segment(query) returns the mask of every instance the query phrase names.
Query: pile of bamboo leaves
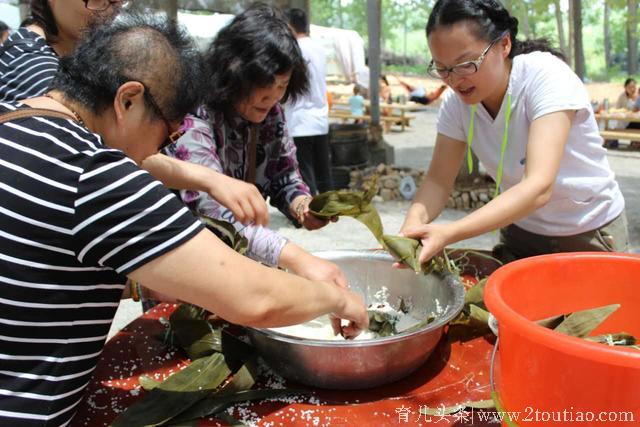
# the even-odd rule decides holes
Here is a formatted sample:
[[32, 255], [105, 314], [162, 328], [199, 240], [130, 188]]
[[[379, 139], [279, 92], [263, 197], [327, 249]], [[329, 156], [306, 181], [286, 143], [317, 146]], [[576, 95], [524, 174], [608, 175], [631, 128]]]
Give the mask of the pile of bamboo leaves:
[[[187, 367], [160, 382], [144, 375], [139, 376], [139, 383], [145, 391], [145, 395], [124, 411], [111, 425], [116, 427], [196, 425], [198, 419], [214, 416], [233, 425], [243, 425], [226, 414], [225, 410], [237, 403], [309, 394], [308, 391], [289, 389], [253, 389], [257, 368], [257, 357], [251, 347], [223, 330], [210, 319], [211, 313], [199, 307], [189, 304], [182, 304], [171, 314], [165, 340], [168, 345], [175, 345], [181, 348], [192, 362]], [[202, 218], [207, 227], [238, 252], [245, 253], [247, 240], [238, 235], [230, 224], [208, 218]]]

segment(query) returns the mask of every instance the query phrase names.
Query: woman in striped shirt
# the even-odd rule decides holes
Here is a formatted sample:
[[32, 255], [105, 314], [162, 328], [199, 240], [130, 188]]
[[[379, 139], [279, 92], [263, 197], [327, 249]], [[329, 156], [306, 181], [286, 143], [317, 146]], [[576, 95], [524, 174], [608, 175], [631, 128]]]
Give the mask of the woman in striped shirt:
[[355, 322], [356, 327], [366, 327], [368, 320], [362, 298], [331, 283], [309, 280], [263, 266], [234, 252], [207, 230], [171, 192], [138, 166], [142, 160], [162, 147], [179, 126], [186, 113], [197, 106], [201, 95], [197, 52], [173, 24], [121, 20], [93, 30], [73, 54], [64, 58], [48, 95], [21, 102], [0, 103], [0, 114], [31, 107], [59, 111], [67, 118], [38, 115], [9, 120], [0, 125], [0, 426], [68, 426], [95, 368], [127, 277], [187, 302], [196, 303], [231, 322], [258, 327], [270, 327], [299, 323], [327, 313]]

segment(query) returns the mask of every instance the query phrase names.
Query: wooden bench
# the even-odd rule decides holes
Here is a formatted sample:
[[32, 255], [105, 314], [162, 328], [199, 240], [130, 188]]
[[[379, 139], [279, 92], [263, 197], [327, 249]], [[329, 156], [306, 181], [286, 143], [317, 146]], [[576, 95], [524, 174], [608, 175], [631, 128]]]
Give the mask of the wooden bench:
[[600, 134], [604, 140], [619, 140], [640, 141], [640, 130], [626, 129], [628, 130], [604, 130], [600, 131]]
[[[385, 125], [385, 130], [389, 130], [389, 127], [394, 124], [400, 124], [402, 132], [404, 131], [406, 126], [410, 126], [410, 121], [416, 117], [412, 115], [403, 114], [402, 116], [390, 115], [392, 116], [380, 116], [380, 121]], [[365, 115], [359, 116], [351, 114], [349, 111], [339, 111], [333, 110], [329, 112], [329, 117], [332, 118], [340, 119], [343, 123], [349, 120], [361, 120], [367, 122], [371, 121], [371, 115]]]

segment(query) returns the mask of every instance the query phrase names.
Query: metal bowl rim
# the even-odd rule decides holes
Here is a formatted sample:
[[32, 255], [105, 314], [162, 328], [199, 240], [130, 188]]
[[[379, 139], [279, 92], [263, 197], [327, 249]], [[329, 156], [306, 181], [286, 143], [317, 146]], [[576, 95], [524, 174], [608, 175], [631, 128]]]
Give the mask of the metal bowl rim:
[[[368, 347], [389, 344], [398, 341], [403, 341], [410, 337], [415, 337], [432, 332], [443, 327], [460, 313], [464, 305], [464, 286], [457, 276], [446, 274], [443, 281], [447, 283], [453, 289], [454, 297], [444, 314], [422, 329], [410, 332], [402, 332], [393, 336], [362, 340], [348, 340], [342, 341], [307, 339], [293, 336], [274, 331], [268, 328], [260, 328], [246, 327], [247, 330], [255, 332], [275, 340], [282, 341], [287, 343], [321, 347]], [[349, 250], [319, 251], [312, 253], [322, 258], [332, 259], [330, 257], [353, 258], [360, 258], [364, 253], [371, 259], [383, 261], [394, 262], [394, 258], [384, 250], [375, 249], [373, 250]]]

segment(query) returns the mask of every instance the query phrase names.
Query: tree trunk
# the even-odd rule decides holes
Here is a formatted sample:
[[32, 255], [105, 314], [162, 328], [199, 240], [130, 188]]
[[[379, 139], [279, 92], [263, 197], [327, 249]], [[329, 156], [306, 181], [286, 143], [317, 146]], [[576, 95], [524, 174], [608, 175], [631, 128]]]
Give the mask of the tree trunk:
[[345, 28], [344, 24], [343, 11], [342, 4], [342, 0], [337, 0], [338, 20], [338, 21], [339, 28]]
[[167, 0], [166, 5], [166, 13], [168, 18], [170, 19], [177, 20], [178, 4], [178, 0]]
[[19, 3], [19, 8], [20, 18], [21, 22], [25, 20], [30, 14], [30, 0], [20, 0]]
[[568, 50], [567, 61], [571, 68], [575, 69], [575, 64], [574, 60], [575, 54], [574, 50], [575, 42], [575, 38], [574, 34], [575, 34], [573, 14], [574, 14], [574, 7], [573, 0], [568, 0], [568, 23], [569, 27], [568, 44]]
[[638, 5], [637, 0], [627, 0], [628, 8], [627, 38], [628, 44], [628, 74], [631, 75], [638, 73], [638, 21], [637, 17], [638, 9]]
[[380, 86], [379, 78], [381, 70], [381, 0], [367, 0], [368, 28], [368, 42], [369, 44], [368, 51], [370, 75], [369, 89], [369, 93], [371, 116], [371, 124], [374, 126], [379, 126], [380, 120], [379, 90]]
[[560, 49], [568, 58], [568, 49], [565, 37], [563, 18], [562, 9], [561, 10], [560, 0], [554, 0], [555, 13], [557, 29]]
[[525, 38], [529, 39], [533, 38], [533, 36], [529, 19], [529, 6], [527, 2], [523, 0], [522, 6], [523, 4], [522, 23], [522, 29], [525, 36]]
[[604, 44], [605, 66], [606, 66], [607, 73], [612, 64], [611, 58], [612, 44], [611, 38], [610, 19], [610, 7], [609, 0], [604, 0], [604, 14], [603, 18]]
[[573, 14], [572, 19], [574, 22], [574, 51], [575, 65], [574, 70], [580, 79], [584, 79], [586, 70], [585, 69], [585, 62], [582, 38], [582, 9], [581, 0], [572, 0], [573, 4]]

